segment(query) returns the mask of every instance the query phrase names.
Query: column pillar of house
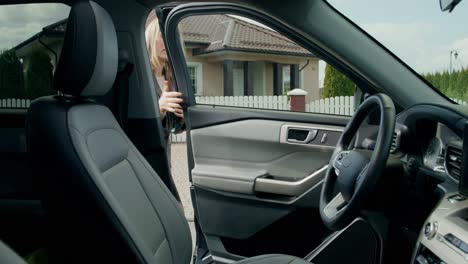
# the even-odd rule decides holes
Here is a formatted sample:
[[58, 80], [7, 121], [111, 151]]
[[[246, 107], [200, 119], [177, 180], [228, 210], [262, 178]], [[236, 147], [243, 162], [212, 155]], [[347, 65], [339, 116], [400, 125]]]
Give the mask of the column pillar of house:
[[248, 61], [244, 61], [243, 65], [244, 81], [244, 95], [246, 96], [250, 96], [254, 94], [253, 91], [253, 62]]
[[278, 63], [274, 63], [272, 64], [273, 70], [273, 95], [282, 95], [283, 83], [283, 69], [282, 64]]
[[291, 64], [290, 67], [290, 90], [292, 90], [296, 88], [300, 88], [299, 75], [299, 64]]
[[233, 96], [234, 94], [234, 87], [233, 89], [234, 79], [233, 73], [234, 67], [234, 61], [232, 60], [224, 60], [223, 65], [223, 78], [224, 92], [224, 96]]

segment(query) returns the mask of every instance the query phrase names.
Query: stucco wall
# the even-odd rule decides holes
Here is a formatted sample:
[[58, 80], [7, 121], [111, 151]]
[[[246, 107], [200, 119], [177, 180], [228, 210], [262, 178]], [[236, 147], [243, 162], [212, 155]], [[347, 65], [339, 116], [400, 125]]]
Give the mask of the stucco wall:
[[[295, 64], [299, 64], [300, 69], [306, 64], [308, 58], [292, 56], [261, 54], [262, 53], [223, 52], [202, 56], [192, 56], [192, 49], [186, 49], [187, 62], [196, 62], [202, 64], [203, 79], [202, 83], [204, 96], [222, 96], [224, 93], [223, 81], [224, 77], [223, 70], [223, 60], [252, 61], [258, 61], [265, 62], [265, 70], [264, 74], [265, 78], [264, 82], [265, 86], [265, 95], [273, 95], [273, 70], [272, 63]], [[306, 100], [307, 102], [319, 99], [319, 84], [318, 80], [319, 76], [318, 70], [318, 59], [314, 58], [309, 58], [309, 64], [303, 69], [301, 85], [308, 93]]]
[[224, 85], [223, 81], [224, 77], [223, 70], [223, 63], [218, 62], [214, 63], [206, 62], [202, 64], [203, 70], [203, 80], [202, 84], [203, 86], [203, 96], [219, 96], [223, 95], [224, 91]]
[[[303, 77], [302, 84], [301, 83], [303, 89], [309, 94], [306, 96], [306, 102], [308, 102], [320, 99], [319, 90], [319, 76], [318, 59], [312, 59], [314, 60], [309, 60], [309, 64], [303, 69], [303, 73], [301, 73]], [[300, 64], [300, 67], [304, 66], [307, 62], [305, 61]]]
[[223, 76], [224, 78], [223, 69], [223, 61], [210, 61], [202, 57], [192, 56], [192, 50], [187, 48], [185, 53], [187, 61], [188, 62], [202, 63], [202, 69], [203, 77], [202, 84], [203, 96], [218, 96], [223, 95]]

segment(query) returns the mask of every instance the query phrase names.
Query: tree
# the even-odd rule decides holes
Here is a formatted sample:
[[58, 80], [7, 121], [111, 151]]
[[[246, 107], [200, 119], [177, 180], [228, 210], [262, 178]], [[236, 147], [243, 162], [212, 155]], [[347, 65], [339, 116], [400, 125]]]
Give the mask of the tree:
[[440, 92], [441, 90], [444, 94], [448, 94], [449, 93], [450, 85], [450, 75], [448, 71], [445, 71], [441, 73], [439, 83]]
[[423, 75], [421, 76], [425, 79], [430, 83], [436, 88], [439, 89], [438, 85], [436, 83], [436, 78], [435, 74], [429, 73], [430, 74]]
[[29, 59], [29, 65], [27, 69], [26, 76], [26, 86], [28, 94], [28, 98], [33, 99], [46, 95], [54, 94], [54, 91], [52, 86], [53, 76], [53, 66], [51, 62], [50, 58], [45, 51], [37, 50], [32, 52]]
[[467, 92], [468, 84], [468, 69], [463, 68], [459, 77], [457, 80], [457, 86], [459, 90], [460, 88], [461, 97], [459, 98], [465, 101], [468, 100], [468, 90]]
[[325, 73], [323, 93], [324, 98], [330, 97], [341, 96], [350, 96], [354, 95], [355, 91], [355, 83], [343, 74], [328, 64], [327, 64], [325, 69]]
[[460, 70], [455, 70], [450, 73], [448, 71], [438, 72], [426, 74], [422, 74], [422, 77], [428, 81], [436, 88], [449, 98], [453, 98], [457, 99], [468, 100], [468, 93], [467, 89], [468, 85], [468, 69], [464, 68]]
[[15, 50], [9, 49], [11, 50], [4, 50], [0, 52], [0, 98], [26, 98], [26, 93], [24, 85], [23, 67], [21, 62], [17, 56]]
[[453, 92], [453, 98], [462, 99], [462, 98], [464, 94], [463, 83], [462, 83], [464, 78], [463, 77], [463, 72], [459, 71], [455, 71], [451, 79], [451, 85]]
[[443, 93], [445, 93], [445, 88], [442, 84], [442, 78], [441, 80], [442, 74], [439, 72], [434, 73], [436, 74], [430, 74], [432, 75], [432, 79], [428, 81], [433, 84], [433, 86]]

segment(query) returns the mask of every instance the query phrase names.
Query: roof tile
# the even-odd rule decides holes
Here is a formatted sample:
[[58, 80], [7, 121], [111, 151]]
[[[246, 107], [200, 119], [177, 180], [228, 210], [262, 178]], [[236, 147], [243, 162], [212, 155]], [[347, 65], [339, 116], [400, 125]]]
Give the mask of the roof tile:
[[[264, 52], [281, 53], [316, 56], [297, 44], [275, 31], [232, 16], [219, 14], [221, 15], [207, 15], [191, 16], [182, 20], [179, 25], [179, 30], [185, 43], [189, 43], [206, 44], [200, 47], [199, 54], [224, 50], [229, 49]], [[154, 19], [154, 14], [151, 14], [149, 20]]]

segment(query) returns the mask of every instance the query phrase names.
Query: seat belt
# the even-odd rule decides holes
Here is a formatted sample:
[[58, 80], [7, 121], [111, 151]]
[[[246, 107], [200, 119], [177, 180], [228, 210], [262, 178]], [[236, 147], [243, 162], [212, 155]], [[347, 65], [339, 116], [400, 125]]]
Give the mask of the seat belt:
[[107, 106], [111, 111], [121, 127], [127, 133], [128, 108], [129, 92], [129, 78], [133, 71], [134, 65], [130, 61], [128, 54], [125, 50], [119, 50], [118, 71], [112, 87], [107, 94], [103, 96], [95, 98], [95, 100]]
[[122, 69], [118, 72], [112, 89], [114, 90], [113, 99], [112, 103], [113, 107], [111, 109], [115, 117], [124, 131], [126, 131], [127, 125], [128, 116], [129, 84], [129, 78], [133, 70], [134, 66], [131, 62], [126, 62]]

